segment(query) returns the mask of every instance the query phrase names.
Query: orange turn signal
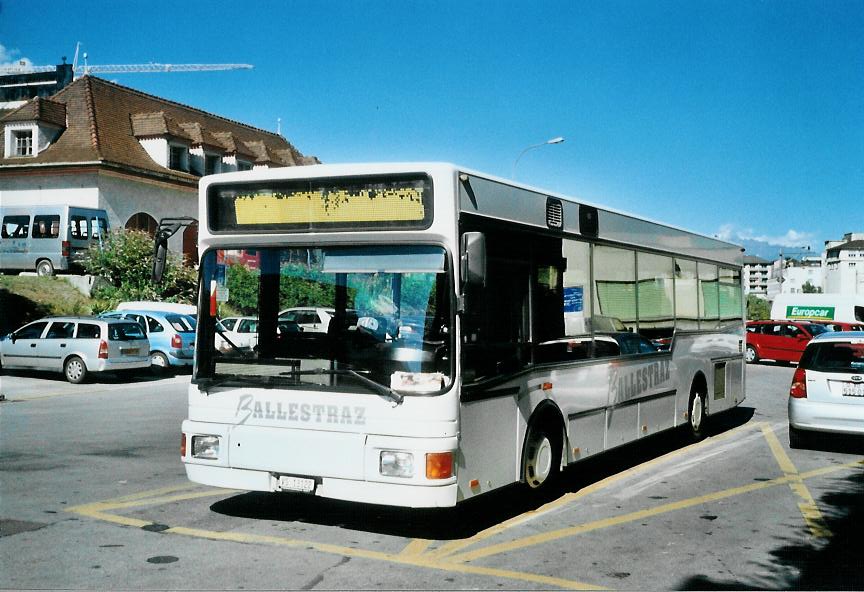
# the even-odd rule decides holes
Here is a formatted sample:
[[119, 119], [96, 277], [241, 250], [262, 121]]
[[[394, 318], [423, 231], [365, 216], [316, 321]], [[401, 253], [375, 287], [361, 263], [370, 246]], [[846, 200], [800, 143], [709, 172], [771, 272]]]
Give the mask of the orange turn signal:
[[453, 476], [453, 457], [452, 452], [441, 452], [437, 453], [426, 453], [426, 477], [429, 479], [447, 479]]
[[185, 458], [186, 454], [186, 434], [181, 432], [181, 447], [180, 449], [181, 453], [181, 457]]

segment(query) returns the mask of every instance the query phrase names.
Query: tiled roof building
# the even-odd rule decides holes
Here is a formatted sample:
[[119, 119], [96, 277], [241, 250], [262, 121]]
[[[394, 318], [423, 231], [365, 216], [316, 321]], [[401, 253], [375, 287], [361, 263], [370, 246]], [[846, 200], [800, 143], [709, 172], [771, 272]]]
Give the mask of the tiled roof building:
[[[83, 76], [49, 98], [37, 97], [0, 117], [3, 141], [0, 157], [0, 201], [5, 205], [66, 203], [107, 209], [112, 226], [152, 228], [160, 217], [182, 215], [197, 217], [197, 181], [204, 174], [263, 167], [293, 166], [318, 163], [318, 159], [304, 155], [280, 135], [91, 76]], [[195, 237], [188, 232], [183, 245], [177, 236], [170, 248], [191, 253]]]

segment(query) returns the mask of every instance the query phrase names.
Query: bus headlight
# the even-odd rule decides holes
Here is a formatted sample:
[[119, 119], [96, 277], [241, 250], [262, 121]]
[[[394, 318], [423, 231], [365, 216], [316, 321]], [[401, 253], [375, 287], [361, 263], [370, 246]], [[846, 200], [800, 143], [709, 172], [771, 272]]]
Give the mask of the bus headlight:
[[192, 457], [196, 458], [212, 460], [218, 459], [220, 448], [220, 437], [211, 435], [196, 435], [192, 437]]
[[385, 476], [409, 478], [414, 476], [414, 455], [408, 452], [388, 451], [381, 451], [379, 469], [381, 475]]

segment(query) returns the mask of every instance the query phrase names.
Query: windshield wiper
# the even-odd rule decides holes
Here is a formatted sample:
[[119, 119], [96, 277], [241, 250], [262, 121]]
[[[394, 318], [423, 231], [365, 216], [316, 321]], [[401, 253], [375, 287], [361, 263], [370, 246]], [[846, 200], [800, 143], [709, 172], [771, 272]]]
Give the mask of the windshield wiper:
[[354, 378], [377, 393], [386, 397], [394, 401], [397, 405], [403, 402], [404, 396], [396, 391], [369, 378], [354, 370], [343, 368], [333, 369], [319, 368], [308, 370], [286, 372], [281, 374], [294, 376], [303, 375], [329, 375], [350, 376]]
[[282, 376], [262, 375], [242, 375], [232, 374], [230, 375], [224, 375], [217, 377], [212, 377], [197, 379], [194, 383], [198, 385], [199, 390], [209, 391], [209, 389], [229, 383], [236, 382], [258, 386], [271, 386], [277, 383], [281, 385], [286, 381]]

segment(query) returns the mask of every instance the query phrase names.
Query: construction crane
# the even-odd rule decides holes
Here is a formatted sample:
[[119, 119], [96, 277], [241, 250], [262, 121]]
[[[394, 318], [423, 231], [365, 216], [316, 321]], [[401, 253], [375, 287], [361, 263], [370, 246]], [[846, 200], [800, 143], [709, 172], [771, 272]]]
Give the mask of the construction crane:
[[[145, 73], [178, 72], [209, 71], [244, 69], [252, 69], [254, 65], [248, 64], [164, 64], [158, 63], [136, 64], [102, 65], [87, 65], [87, 52], [83, 53], [84, 63], [83, 67], [78, 65], [78, 57], [80, 46], [80, 41], [76, 46], [75, 55], [73, 63], [73, 74], [76, 79], [84, 75], [111, 73]], [[14, 66], [0, 67], [0, 75], [45, 72], [52, 72], [56, 70], [56, 66], [33, 66], [23, 61]]]

